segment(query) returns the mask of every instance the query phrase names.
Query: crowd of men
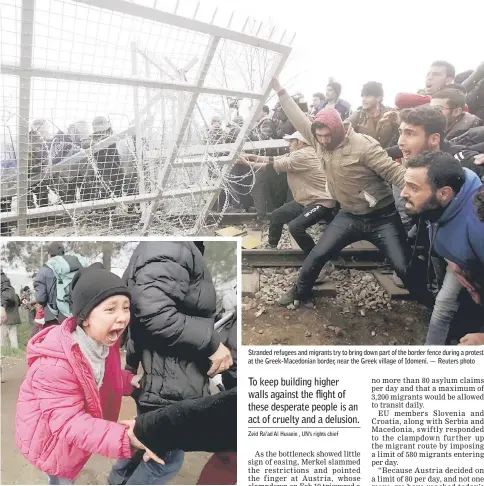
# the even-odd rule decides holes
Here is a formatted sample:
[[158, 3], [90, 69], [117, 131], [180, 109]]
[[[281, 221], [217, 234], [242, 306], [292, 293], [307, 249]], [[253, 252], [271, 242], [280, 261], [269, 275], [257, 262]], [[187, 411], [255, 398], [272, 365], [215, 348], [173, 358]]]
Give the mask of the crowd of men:
[[137, 189], [136, 171], [134, 165], [135, 144], [129, 139], [118, 140], [113, 138], [105, 148], [92, 152], [92, 163], [66, 165], [64, 170], [56, 172], [48, 170], [78, 152], [114, 135], [111, 123], [106, 116], [96, 116], [91, 124], [83, 119], [70, 124], [65, 132], [59, 129], [56, 133], [52, 124], [45, 119], [35, 119], [31, 124], [29, 134], [28, 169], [29, 181], [29, 207], [43, 207], [49, 205], [49, 188], [62, 203], [71, 203], [77, 200], [86, 201], [134, 194]]
[[[311, 298], [312, 287], [329, 261], [348, 245], [359, 240], [368, 240], [380, 249], [396, 273], [395, 282], [406, 287], [414, 298], [433, 310], [426, 344], [441, 344], [459, 341], [463, 344], [484, 344], [484, 298], [484, 230], [482, 182], [484, 178], [484, 62], [476, 70], [456, 76], [455, 69], [449, 62], [435, 61], [425, 77], [425, 89], [418, 93], [399, 93], [392, 109], [383, 105], [383, 86], [377, 82], [367, 82], [362, 89], [362, 106], [352, 114], [348, 103], [340, 99], [341, 86], [333, 82], [329, 83], [325, 101], [321, 93], [315, 93], [312, 107], [307, 113], [274, 78], [273, 87], [279, 98], [278, 107], [292, 128], [284, 137], [289, 143], [289, 153], [277, 157], [270, 154], [242, 154], [237, 164], [249, 169], [255, 178], [253, 196], [259, 180], [267, 184], [267, 174], [286, 174], [291, 196], [271, 212], [269, 227], [269, 247], [277, 247], [284, 223], [307, 256], [295, 286], [278, 301], [282, 305], [297, 304]], [[319, 220], [328, 224], [317, 244], [305, 230]]]

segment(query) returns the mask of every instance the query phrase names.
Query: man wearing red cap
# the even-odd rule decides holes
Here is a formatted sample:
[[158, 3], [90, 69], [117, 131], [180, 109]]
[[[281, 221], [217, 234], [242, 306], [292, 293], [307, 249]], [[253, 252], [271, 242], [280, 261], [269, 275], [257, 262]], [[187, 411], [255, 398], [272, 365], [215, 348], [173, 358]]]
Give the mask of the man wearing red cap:
[[375, 244], [389, 261], [412, 295], [428, 302], [430, 298], [423, 279], [411, 278], [408, 270], [411, 254], [403, 225], [396, 210], [391, 185], [403, 187], [404, 183], [405, 168], [392, 160], [376, 140], [366, 135], [356, 133], [349, 123], [346, 129], [338, 112], [332, 108], [325, 108], [319, 112], [311, 123], [283, 88], [278, 79], [274, 78], [273, 86], [277, 93], [282, 107], [295, 127], [312, 146], [321, 160], [326, 174], [329, 193], [341, 204], [341, 210], [329, 225], [321, 238], [305, 260], [294, 288], [281, 298], [279, 304], [286, 305], [310, 298], [312, 287], [325, 263], [335, 256], [348, 245], [359, 240], [368, 240]]

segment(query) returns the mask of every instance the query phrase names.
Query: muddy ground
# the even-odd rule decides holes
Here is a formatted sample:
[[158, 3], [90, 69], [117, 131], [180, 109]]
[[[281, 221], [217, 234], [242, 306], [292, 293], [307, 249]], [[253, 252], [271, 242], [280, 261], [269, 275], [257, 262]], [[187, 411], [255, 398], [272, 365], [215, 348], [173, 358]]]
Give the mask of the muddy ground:
[[[1, 479], [0, 484], [47, 484], [47, 476], [29, 463], [18, 451], [15, 446], [15, 413], [18, 391], [27, 371], [27, 365], [24, 357], [2, 357], [2, 380], [6, 380], [1, 385]], [[107, 484], [106, 479], [114, 461], [98, 455], [93, 455], [86, 465], [77, 479], [75, 484]], [[196, 484], [201, 471], [211, 454], [199, 453], [186, 453], [183, 466], [179, 474], [168, 484], [179, 485], [185, 485]], [[123, 397], [120, 419], [133, 418], [136, 414], [135, 401], [130, 397]]]
[[384, 309], [376, 311], [368, 310], [363, 317], [359, 308], [354, 306], [344, 313], [347, 308], [330, 302], [327, 298], [322, 297], [314, 299], [314, 307], [302, 306], [292, 311], [284, 307], [264, 305], [265, 311], [259, 317], [255, 317], [259, 306], [257, 302], [255, 307], [244, 311], [242, 342], [246, 345], [418, 345], [424, 344], [430, 316], [429, 311], [415, 302], [407, 301], [392, 301], [392, 309]]

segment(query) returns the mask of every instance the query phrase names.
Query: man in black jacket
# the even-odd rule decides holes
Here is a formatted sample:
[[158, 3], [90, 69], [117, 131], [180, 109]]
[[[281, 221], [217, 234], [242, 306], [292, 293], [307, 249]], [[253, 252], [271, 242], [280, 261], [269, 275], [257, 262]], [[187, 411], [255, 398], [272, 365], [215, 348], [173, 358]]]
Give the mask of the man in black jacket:
[[79, 260], [78, 256], [73, 254], [65, 255], [65, 249], [62, 243], [56, 242], [51, 242], [48, 247], [49, 261], [40, 268], [34, 279], [33, 285], [34, 289], [36, 306], [44, 308], [45, 320], [44, 328], [53, 325], [61, 324], [68, 316], [63, 314], [58, 308], [57, 297], [57, 277], [50, 264], [52, 258], [63, 257], [69, 267], [70, 273], [78, 270], [83, 267], [83, 263]]
[[[482, 178], [484, 174], [484, 167], [479, 166], [474, 163], [477, 152], [470, 150], [465, 147], [455, 145], [444, 139], [447, 123], [445, 116], [439, 108], [426, 106], [402, 110], [400, 114], [400, 133], [398, 145], [386, 149], [390, 157], [398, 159], [404, 164], [411, 158], [425, 151], [441, 151], [449, 153], [457, 159], [462, 166], [474, 171]], [[394, 187], [395, 204], [405, 226], [409, 230], [412, 225], [411, 217], [406, 213], [399, 189]]]
[[[122, 421], [122, 423], [129, 427], [128, 435], [134, 434], [141, 443], [139, 447], [145, 446], [161, 458], [169, 451], [178, 448], [187, 451], [225, 452], [225, 451], [237, 451], [237, 386], [228, 391], [224, 391], [214, 395], [197, 399], [183, 401], [166, 407], [140, 415], [134, 420]], [[217, 432], [214, 424], [223, 424], [224, 428]]]
[[[216, 309], [215, 289], [199, 248], [192, 242], [165, 242], [141, 242], [135, 250], [122, 279], [131, 291], [132, 301], [131, 321], [128, 333], [126, 368], [136, 373], [140, 363], [144, 371], [144, 376], [140, 383], [141, 387], [135, 396], [139, 414], [159, 409], [183, 400], [209, 396], [209, 377], [228, 370], [232, 365], [231, 353], [220, 341], [220, 337], [214, 329], [214, 317]], [[172, 450], [164, 458], [165, 466], [153, 462], [143, 463], [138, 456], [131, 459], [118, 461], [109, 475], [109, 484], [123, 484], [129, 476], [127, 484], [165, 483], [176, 474], [183, 464], [184, 453], [180, 450]]]
[[[94, 155], [99, 175], [97, 181], [101, 187], [99, 193], [101, 199], [108, 198], [112, 196], [117, 197], [121, 197], [123, 184], [124, 172], [121, 166], [119, 153], [115, 142], [105, 148], [98, 151]], [[107, 118], [102, 116], [98, 116], [92, 121], [93, 135], [93, 140], [94, 144], [99, 142], [106, 138], [110, 137], [113, 133], [111, 124]], [[87, 195], [87, 199], [97, 199], [93, 193]]]
[[457, 137], [459, 137], [466, 133], [469, 129], [481, 126], [483, 122], [476, 116], [464, 111], [466, 100], [465, 94], [461, 90], [448, 88], [438, 92], [431, 98], [430, 106], [440, 107], [447, 121], [445, 138], [452, 141]]
[[1, 296], [2, 316], [0, 327], [0, 345], [4, 347], [7, 335], [9, 338], [11, 348], [18, 348], [18, 343], [17, 332], [18, 326], [21, 322], [19, 312], [19, 300], [9, 279], [2, 270], [0, 275], [1, 287]]

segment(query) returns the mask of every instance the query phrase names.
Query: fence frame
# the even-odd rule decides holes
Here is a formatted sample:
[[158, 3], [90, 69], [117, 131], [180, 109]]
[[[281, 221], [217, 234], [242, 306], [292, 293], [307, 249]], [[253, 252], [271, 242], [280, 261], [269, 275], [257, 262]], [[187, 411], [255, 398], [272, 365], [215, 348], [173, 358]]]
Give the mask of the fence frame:
[[[21, 0], [21, 39], [19, 64], [1, 64], [0, 73], [18, 77], [18, 92], [17, 187], [9, 189], [1, 197], [17, 196], [16, 210], [0, 214], [3, 222], [17, 222], [17, 230], [19, 237], [27, 234], [28, 220], [63, 213], [72, 208], [75, 212], [115, 206], [121, 203], [140, 202], [145, 209], [142, 217], [143, 227], [141, 235], [148, 232], [160, 201], [169, 197], [181, 197], [191, 194], [213, 193], [215, 198], [221, 190], [222, 176], [218, 180], [216, 186], [197, 187], [185, 190], [171, 190], [165, 186], [172, 167], [197, 165], [194, 160], [175, 162], [177, 157], [185, 155], [182, 145], [191, 117], [197, 105], [199, 94], [219, 95], [234, 98], [249, 98], [255, 102], [234, 144], [224, 144], [230, 155], [219, 159], [223, 175], [235, 161], [237, 154], [242, 147], [257, 148], [258, 142], [244, 143], [245, 133], [254, 123], [259, 112], [270, 93], [272, 76], [279, 75], [292, 49], [290, 43], [286, 45], [272, 41], [272, 34], [266, 39], [222, 27], [209, 23], [144, 6], [124, 0], [71, 0], [75, 2], [202, 33], [209, 36], [206, 51], [200, 65], [195, 84], [180, 81], [160, 82], [137, 76], [135, 70], [132, 77], [110, 76], [60, 70], [50, 70], [33, 67], [33, 46], [36, 0]], [[189, 101], [183, 110], [182, 119], [178, 118], [172, 145], [168, 147], [166, 160], [160, 170], [156, 191], [138, 195], [33, 208], [28, 209], [29, 181], [36, 181], [36, 176], [28, 178], [28, 151], [30, 110], [32, 95], [32, 77], [133, 86], [135, 99], [138, 88], [159, 89], [160, 93], [151, 97], [144, 108], [135, 107], [136, 119], [131, 121], [128, 129], [116, 133], [92, 146], [89, 153], [95, 153], [122, 137], [140, 132], [140, 117], [149, 112], [152, 106], [162, 98], [164, 89], [183, 92], [189, 96]], [[211, 66], [217, 47], [221, 40], [227, 40], [272, 51], [281, 55], [266, 78], [261, 92], [254, 92], [205, 86], [205, 78]], [[72, 163], [79, 163], [87, 159], [88, 154], [84, 149], [49, 168], [53, 173]], [[209, 198], [198, 218], [194, 230], [198, 232], [209, 211], [211, 198]], [[208, 145], [205, 150], [218, 152], [221, 147]], [[262, 145], [280, 146], [280, 141], [274, 141]]]

